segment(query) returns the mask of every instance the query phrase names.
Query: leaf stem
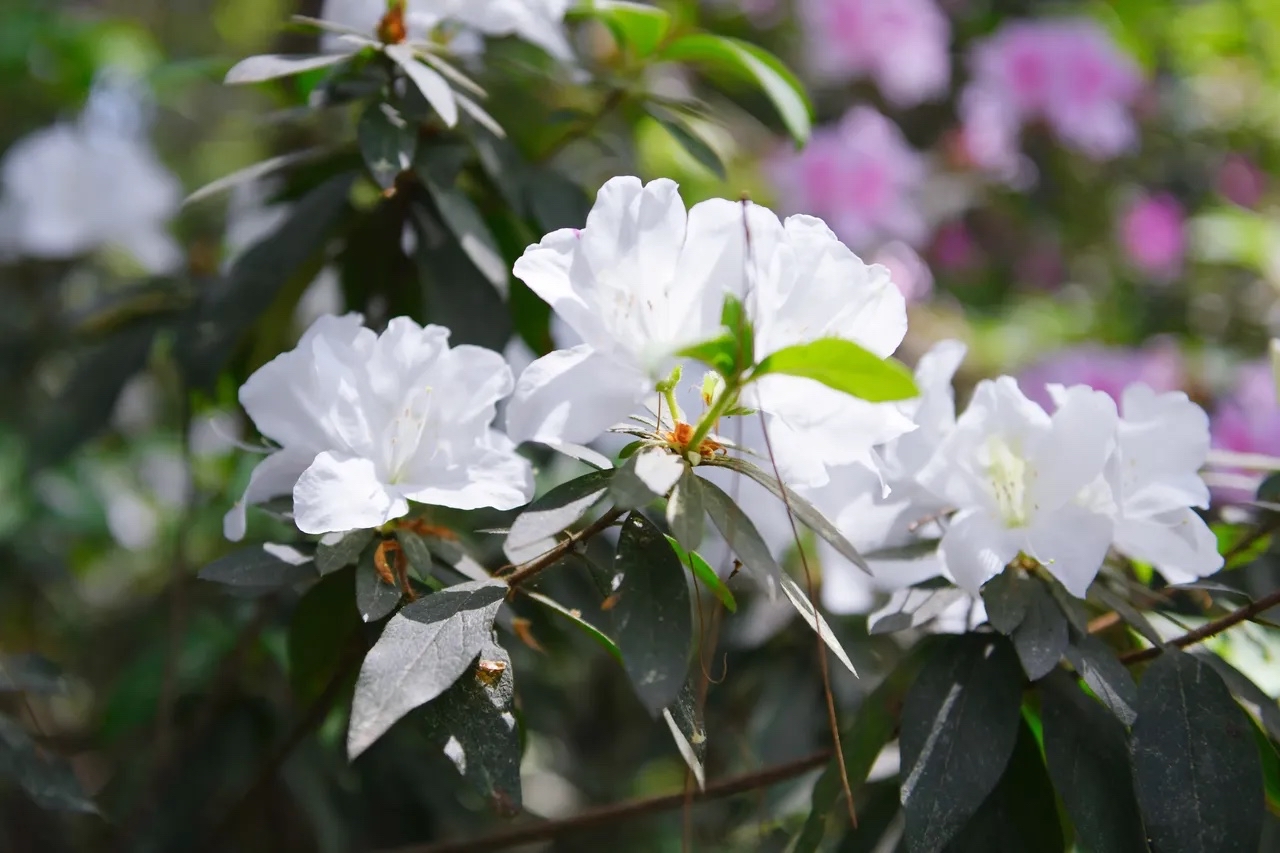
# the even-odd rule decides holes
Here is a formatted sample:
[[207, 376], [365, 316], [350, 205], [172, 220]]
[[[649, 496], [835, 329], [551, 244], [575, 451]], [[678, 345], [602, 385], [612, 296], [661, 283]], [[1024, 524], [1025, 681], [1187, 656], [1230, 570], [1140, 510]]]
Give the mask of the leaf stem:
[[515, 568], [505, 579], [509, 586], [514, 588], [560, 560], [574, 549], [579, 543], [587, 540], [613, 525], [626, 513], [624, 509], [613, 508], [579, 533], [573, 534], [542, 555]]
[[698, 454], [701, 445], [716, 424], [732, 406], [736, 401], [740, 386], [736, 379], [731, 382], [727, 381], [723, 390], [715, 399], [699, 421], [687, 445], [687, 450]]

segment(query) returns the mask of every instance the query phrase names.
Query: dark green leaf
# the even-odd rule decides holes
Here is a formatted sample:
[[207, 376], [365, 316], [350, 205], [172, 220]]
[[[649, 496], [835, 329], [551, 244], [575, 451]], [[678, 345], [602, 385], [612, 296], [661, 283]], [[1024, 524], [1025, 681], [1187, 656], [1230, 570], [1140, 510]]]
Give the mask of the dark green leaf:
[[350, 757], [354, 759], [408, 712], [439, 696], [463, 674], [482, 649], [492, 642], [492, 624], [509, 587], [501, 581], [471, 581], [433, 593], [405, 606], [389, 621], [381, 636], [363, 662], [353, 699], [347, 745]]
[[898, 361], [879, 357], [851, 340], [831, 337], [785, 348], [766, 356], [751, 375], [758, 377], [770, 374], [782, 374], [811, 379], [852, 396], [872, 402], [894, 402], [916, 397], [919, 393], [911, 372]]
[[630, 48], [636, 58], [644, 58], [652, 54], [662, 42], [670, 29], [672, 23], [670, 14], [663, 9], [641, 3], [624, 0], [593, 0], [579, 7], [570, 14], [597, 19], [606, 25], [620, 44]]
[[701, 479], [703, 502], [706, 512], [729, 546], [751, 576], [764, 587], [771, 589], [782, 575], [782, 570], [765, 541], [752, 521], [722, 488], [708, 480]]
[[706, 733], [702, 716], [697, 705], [696, 696], [691, 682], [687, 681], [671, 706], [663, 710], [663, 715], [681, 756], [693, 774], [700, 790], [705, 788], [705, 775], [704, 764], [706, 749]]
[[[432, 210], [424, 202], [412, 205], [413, 219], [420, 237], [415, 259], [431, 322], [446, 326], [451, 330], [451, 344], [473, 344], [501, 351], [511, 336], [510, 312], [504, 298], [506, 291], [506, 264], [500, 257], [485, 259], [487, 251], [478, 237], [464, 244], [455, 235], [455, 226], [447, 226], [437, 218], [445, 212]], [[499, 261], [502, 265], [503, 275], [501, 288], [493, 285]], [[485, 263], [489, 268], [485, 274], [477, 263]], [[476, 251], [469, 255], [468, 247]]]
[[581, 228], [585, 226], [587, 215], [591, 207], [591, 200], [578, 183], [554, 171], [545, 169], [531, 172], [526, 176], [525, 183], [526, 204], [530, 214], [542, 230], [547, 232], [570, 227]]
[[666, 516], [668, 526], [676, 540], [686, 549], [693, 550], [700, 546], [704, 529], [705, 508], [700, 479], [693, 475], [692, 468], [685, 466], [682, 475], [667, 501]]
[[1052, 786], [1034, 734], [1025, 720], [1020, 723], [1015, 747], [1004, 773], [995, 789], [960, 833], [945, 849], [950, 853], [992, 853], [997, 850], [1021, 853], [1060, 853], [1065, 849]]
[[411, 167], [415, 157], [417, 145], [417, 128], [405, 119], [394, 107], [384, 102], [374, 101], [366, 108], [357, 126], [357, 138], [364, 161], [374, 181], [384, 189], [392, 187], [398, 175]]
[[409, 565], [420, 579], [424, 580], [432, 575], [434, 570], [434, 562], [431, 548], [423, 537], [409, 530], [401, 529], [396, 532], [396, 538]]
[[1071, 641], [1065, 652], [1068, 661], [1084, 681], [1108, 709], [1126, 726], [1132, 725], [1136, 717], [1138, 689], [1130, 673], [1106, 644], [1086, 633], [1073, 632]]
[[667, 540], [679, 559], [693, 573], [697, 580], [707, 585], [710, 590], [725, 606], [731, 612], [736, 612], [737, 608], [736, 601], [732, 593], [702, 556], [695, 551], [686, 551], [674, 537], [666, 536]]
[[1271, 697], [1240, 671], [1229, 664], [1218, 655], [1210, 651], [1200, 649], [1190, 652], [1198, 659], [1206, 663], [1218, 673], [1242, 706], [1261, 721], [1263, 727], [1271, 738], [1280, 741], [1280, 706], [1275, 698]]
[[290, 619], [287, 640], [290, 684], [299, 707], [305, 707], [321, 695], [350, 644], [363, 626], [352, 605], [353, 569], [347, 568], [325, 576], [302, 596]]
[[239, 186], [254, 183], [278, 171], [293, 165], [314, 161], [332, 153], [335, 148], [328, 146], [318, 146], [277, 156], [238, 170], [213, 181], [201, 187], [189, 195], [183, 202], [184, 206], [196, 203], [226, 190]]
[[691, 156], [701, 165], [722, 181], [727, 179], [726, 169], [718, 154], [711, 146], [679, 120], [659, 114], [651, 109], [651, 114], [681, 146]]
[[326, 544], [322, 541], [317, 547], [315, 558], [316, 565], [321, 575], [326, 575], [337, 570], [356, 563], [367, 546], [373, 541], [374, 530], [355, 530], [347, 533], [332, 544]]
[[662, 533], [639, 512], [631, 512], [624, 521], [617, 549], [616, 568], [623, 575], [613, 610], [616, 642], [622, 653], [624, 665], [635, 689], [645, 707], [655, 716], [674, 701], [685, 680], [693, 634], [690, 597], [683, 567]]
[[43, 809], [72, 812], [97, 813], [97, 807], [87, 795], [68, 763], [63, 759], [46, 751], [36, 744], [15, 721], [0, 714], [0, 779], [12, 779]]
[[268, 545], [256, 545], [239, 549], [207, 565], [199, 571], [198, 577], [203, 580], [227, 585], [265, 594], [279, 588], [315, 579], [317, 575], [316, 565], [302, 553], [288, 546]]
[[633, 509], [645, 506], [668, 493], [689, 466], [682, 459], [665, 448], [655, 447], [632, 454], [616, 471], [609, 485], [609, 498], [618, 508]]
[[905, 838], [911, 851], [936, 851], [942, 849], [978, 809], [1004, 773], [1018, 736], [1023, 675], [1010, 644], [998, 635], [969, 634], [942, 641], [907, 693], [901, 723], [902, 800], [906, 816]]
[[500, 815], [508, 817], [518, 814], [522, 807], [520, 776], [521, 743], [514, 713], [514, 684], [510, 658], [506, 650], [491, 640], [481, 650], [472, 668], [465, 672], [442, 694], [424, 706], [423, 719], [429, 733], [471, 786], [485, 796]]
[[35, 654], [17, 654], [13, 655], [0, 655], [0, 693], [18, 692], [42, 694], [56, 694], [64, 692], [66, 688], [66, 682], [58, 667], [42, 656]]
[[1091, 593], [1118, 613], [1125, 622], [1155, 646], [1161, 647], [1165, 645], [1164, 641], [1151, 623], [1143, 614], [1130, 604], [1124, 596], [1116, 593], [1101, 583], [1095, 583], [1090, 589]]
[[1138, 690], [1138, 716], [1132, 730], [1131, 750], [1137, 796], [1152, 847], [1162, 853], [1253, 853], [1258, 850], [1264, 809], [1263, 782], [1259, 757], [1249, 721], [1217, 674], [1201, 661], [1184, 653], [1171, 650], [1162, 653], [1147, 669]]
[[923, 626], [939, 616], [956, 603], [969, 598], [968, 593], [955, 587], [944, 586], [936, 588], [912, 587], [894, 592], [886, 605], [868, 616], [870, 634], [883, 634], [906, 630]]
[[1044, 748], [1050, 775], [1070, 817], [1082, 847], [1093, 853], [1127, 853], [1146, 850], [1143, 828], [1134, 791], [1125, 729], [1114, 717], [1086, 695], [1066, 673], [1056, 673], [1042, 682], [1042, 717]]
[[805, 621], [821, 638], [846, 668], [857, 677], [857, 672], [847, 654], [821, 614], [815, 610], [810, 595], [789, 577], [784, 575], [780, 579], [780, 585], [785, 596]]
[[683, 61], [719, 70], [758, 87], [770, 100], [778, 111], [789, 133], [798, 144], [806, 142], [810, 135], [813, 111], [802, 85], [780, 60], [764, 49], [745, 41], [703, 33], [686, 35], [670, 43], [661, 53], [663, 60]]
[[523, 590], [523, 594], [535, 601], [545, 606], [569, 620], [585, 632], [610, 653], [619, 663], [623, 663], [622, 653], [614, 641], [592, 624], [586, 621], [578, 611], [570, 610], [547, 596]]
[[1068, 623], [1051, 594], [1042, 583], [1032, 580], [1030, 584], [1030, 594], [1025, 617], [1014, 631], [1012, 638], [1024, 670], [1030, 680], [1035, 681], [1043, 677], [1055, 668], [1065, 652], [1068, 642]]
[[983, 585], [981, 593], [990, 624], [1003, 634], [1010, 635], [1016, 630], [1026, 616], [1032, 597], [1032, 581], [1019, 570], [1007, 569]]
[[386, 583], [380, 576], [375, 565], [376, 548], [370, 548], [356, 567], [355, 588], [355, 599], [357, 609], [365, 623], [379, 621], [392, 612], [400, 602], [402, 593], [398, 585]]
[[509, 561], [517, 564], [541, 555], [555, 545], [554, 537], [579, 521], [607, 494], [614, 470], [592, 472], [557, 486], [533, 502], [512, 521], [503, 549]]
[[352, 55], [348, 52], [316, 55], [300, 55], [296, 56], [272, 54], [254, 56], [241, 60], [228, 71], [223, 82], [230, 85], [255, 83], [283, 77], [298, 75], [315, 69], [327, 67], [348, 61]]
[[428, 183], [428, 188], [434, 200], [441, 219], [457, 240], [462, 250], [487, 281], [495, 287], [501, 295], [506, 296], [510, 271], [495, 238], [475, 205], [465, 193], [454, 187]]

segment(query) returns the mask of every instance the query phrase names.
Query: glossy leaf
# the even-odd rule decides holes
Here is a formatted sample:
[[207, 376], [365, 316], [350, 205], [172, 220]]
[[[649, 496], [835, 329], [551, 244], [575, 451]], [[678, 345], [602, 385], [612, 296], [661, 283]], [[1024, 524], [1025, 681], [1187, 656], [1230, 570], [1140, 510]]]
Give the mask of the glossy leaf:
[[971, 818], [1002, 777], [1018, 736], [1023, 675], [1011, 645], [999, 635], [970, 634], [942, 640], [906, 695], [901, 724], [902, 801], [906, 815], [905, 837], [911, 851], [940, 851]]
[[1041, 702], [1044, 748], [1050, 776], [1071, 820], [1083, 848], [1095, 853], [1128, 853], [1146, 850], [1145, 836], [1133, 786], [1133, 776], [1128, 757], [1127, 733], [1121, 723], [1082, 691], [1068, 674], [1056, 673], [1042, 682]]
[[1137, 796], [1152, 847], [1162, 853], [1253, 853], [1258, 850], [1264, 810], [1263, 781], [1260, 762], [1250, 723], [1216, 672], [1191, 655], [1172, 650], [1162, 653], [1147, 669], [1139, 685], [1137, 718], [1132, 730], [1131, 752]]
[[[410, 567], [420, 579], [425, 579], [433, 574], [434, 566], [433, 553], [425, 538], [409, 530], [401, 529], [396, 532], [396, 539], [400, 545], [402, 552]], [[474, 577], [470, 579], [484, 579]]]
[[699, 789], [705, 788], [705, 771], [704, 766], [707, 737], [702, 716], [697, 706], [696, 695], [690, 682], [686, 682], [672, 705], [663, 710], [663, 717], [683, 759], [693, 774]]
[[782, 374], [815, 380], [833, 389], [870, 402], [895, 402], [916, 397], [919, 393], [911, 372], [899, 362], [878, 356], [850, 340], [839, 338], [822, 338], [811, 342], [792, 346], [770, 354], [759, 363], [752, 375], [756, 378], [771, 374]]
[[357, 757], [408, 712], [439, 696], [463, 674], [482, 649], [491, 641], [492, 624], [509, 587], [501, 581], [472, 581], [441, 590], [407, 605], [391, 619], [362, 665], [353, 700], [347, 745], [351, 759]]
[[708, 340], [688, 346], [676, 353], [676, 355], [698, 361], [710, 367], [722, 376], [729, 377], [734, 376], [737, 371], [736, 367], [741, 346], [733, 334], [726, 332]]
[[661, 532], [639, 512], [631, 512], [623, 523], [614, 564], [623, 577], [617, 591], [617, 603], [612, 610], [615, 626], [614, 633], [626, 670], [641, 701], [654, 717], [675, 700], [685, 680], [693, 635], [691, 603], [683, 566]]
[[486, 280], [505, 296], [507, 292], [510, 270], [498, 246], [496, 239], [473, 202], [466, 194], [456, 188], [430, 183], [428, 187], [443, 222], [457, 240], [462, 250]]
[[1032, 582], [1021, 570], [1007, 569], [983, 585], [981, 594], [990, 624], [1003, 634], [1010, 635], [1022, 624], [1032, 600]]
[[355, 576], [355, 600], [357, 609], [364, 622], [375, 622], [381, 620], [393, 611], [401, 600], [402, 592], [398, 585], [387, 583], [379, 574], [375, 566], [375, 548], [370, 548], [357, 565]]
[[639, 59], [650, 56], [659, 46], [671, 28], [671, 15], [663, 9], [641, 3], [624, 0], [593, 0], [577, 10], [577, 14], [599, 20], [607, 26], [619, 43], [629, 48], [634, 56]]
[[727, 180], [727, 171], [719, 155], [709, 144], [678, 119], [657, 113], [651, 109], [650, 114], [680, 145], [691, 157], [721, 181]]
[[453, 91], [445, 77], [419, 60], [414, 51], [407, 43], [386, 45], [383, 52], [396, 63], [417, 88], [428, 103], [438, 114], [447, 127], [454, 127], [458, 120], [458, 107]]
[[607, 635], [594, 625], [583, 618], [580, 612], [568, 609], [549, 597], [541, 594], [522, 590], [524, 595], [557, 613], [572, 622], [586, 633], [614, 657], [619, 663], [623, 663], [622, 653], [615, 642]]
[[519, 563], [539, 556], [554, 546], [556, 535], [568, 529], [580, 520], [607, 494], [614, 470], [592, 472], [557, 486], [532, 502], [512, 522], [503, 549], [511, 563]]

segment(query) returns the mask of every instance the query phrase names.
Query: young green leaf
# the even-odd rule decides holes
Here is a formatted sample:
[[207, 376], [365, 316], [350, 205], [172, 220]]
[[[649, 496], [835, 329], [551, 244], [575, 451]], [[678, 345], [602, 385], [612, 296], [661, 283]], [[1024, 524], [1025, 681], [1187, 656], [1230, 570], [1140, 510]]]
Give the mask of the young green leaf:
[[1163, 853], [1208, 853], [1215, 851], [1258, 851], [1264, 811], [1262, 769], [1250, 723], [1218, 675], [1199, 659], [1179, 651], [1166, 650], [1147, 668], [1138, 690], [1137, 718], [1132, 729], [1131, 753], [1137, 797], [1152, 846]]
[[717, 70], [758, 87], [770, 100], [778, 111], [786, 128], [797, 144], [807, 142], [811, 131], [813, 111], [801, 83], [776, 56], [750, 42], [704, 33], [696, 33], [674, 40], [658, 54], [665, 60], [685, 62]]
[[714, 570], [697, 551], [688, 551], [682, 547], [678, 540], [668, 535], [667, 540], [683, 564], [688, 567], [698, 580], [705, 584], [715, 597], [723, 603], [728, 611], [737, 612], [736, 600], [731, 592]]
[[525, 590], [521, 590], [525, 596], [541, 604], [571, 621], [589, 635], [616, 659], [619, 663], [623, 663], [622, 653], [615, 642], [608, 636], [582, 617], [579, 612], [567, 608], [547, 596]]
[[736, 375], [736, 366], [741, 346], [733, 334], [726, 332], [714, 338], [684, 348], [676, 353], [676, 355], [698, 361], [710, 367], [722, 376], [729, 377]]
[[822, 338], [811, 342], [792, 346], [770, 354], [756, 368], [751, 377], [756, 378], [771, 374], [783, 374], [811, 379], [852, 396], [872, 402], [893, 402], [917, 397], [919, 392], [910, 371], [897, 360], [881, 358], [852, 341], [841, 338]]
[[592, 0], [570, 13], [576, 17], [589, 17], [599, 20], [606, 25], [620, 44], [629, 47], [635, 58], [642, 59], [651, 55], [659, 46], [669, 31], [672, 23], [670, 14], [663, 9], [641, 3], [624, 0]]
[[701, 165], [722, 181], [727, 179], [726, 169], [720, 157], [712, 147], [681, 121], [651, 108], [650, 113], [657, 122], [680, 144], [683, 149]]
[[616, 556], [616, 567], [623, 576], [612, 613], [615, 621], [615, 636], [623, 657], [624, 666], [638, 695], [650, 714], [656, 717], [675, 700], [685, 680], [693, 634], [690, 596], [683, 566], [661, 532], [639, 512], [631, 512], [623, 523]]

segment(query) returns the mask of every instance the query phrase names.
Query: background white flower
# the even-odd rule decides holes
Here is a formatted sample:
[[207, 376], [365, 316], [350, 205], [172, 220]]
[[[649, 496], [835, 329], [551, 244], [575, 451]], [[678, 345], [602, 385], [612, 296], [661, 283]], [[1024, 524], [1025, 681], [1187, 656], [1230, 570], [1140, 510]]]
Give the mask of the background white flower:
[[423, 328], [407, 318], [395, 318], [380, 336], [363, 326], [360, 314], [321, 317], [293, 351], [286, 352], [258, 370], [240, 390], [240, 401], [262, 434], [281, 446], [256, 467], [243, 500], [227, 516], [223, 526], [229, 539], [240, 539], [244, 532], [244, 505], [292, 492], [296, 524], [307, 534], [375, 527], [409, 512], [408, 501], [465, 509], [484, 507], [508, 509], [524, 504], [532, 495], [532, 471], [507, 437], [491, 428], [497, 401], [511, 391], [512, 375], [499, 354], [475, 346], [448, 347], [448, 330], [431, 324]]

